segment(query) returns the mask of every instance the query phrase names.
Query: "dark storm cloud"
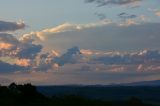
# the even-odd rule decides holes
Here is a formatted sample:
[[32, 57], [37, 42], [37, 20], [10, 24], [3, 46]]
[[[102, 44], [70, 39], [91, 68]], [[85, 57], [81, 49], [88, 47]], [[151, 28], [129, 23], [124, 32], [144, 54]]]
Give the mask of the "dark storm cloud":
[[123, 5], [136, 2], [137, 1], [143, 1], [141, 0], [85, 0], [86, 3], [96, 3], [98, 7], [104, 6], [110, 4], [119, 5]]
[[14, 31], [21, 29], [24, 29], [26, 25], [22, 22], [16, 23], [17, 22], [12, 22], [0, 21], [0, 32]]

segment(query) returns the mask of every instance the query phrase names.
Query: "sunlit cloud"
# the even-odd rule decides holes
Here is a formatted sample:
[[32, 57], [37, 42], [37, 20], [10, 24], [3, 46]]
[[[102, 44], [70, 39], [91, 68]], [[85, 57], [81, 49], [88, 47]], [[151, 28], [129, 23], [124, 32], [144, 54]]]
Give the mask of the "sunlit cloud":
[[78, 31], [86, 29], [98, 27], [107, 25], [112, 23], [112, 21], [107, 19], [94, 23], [84, 24], [77, 24], [65, 23], [49, 29], [45, 29], [41, 31], [36, 32], [32, 32], [28, 34], [24, 34], [22, 38], [21, 39], [37, 38], [41, 40], [45, 40], [48, 34], [49, 35], [54, 35], [60, 33], [67, 32], [71, 32]]
[[135, 25], [139, 24], [139, 23], [132, 19], [126, 19], [128, 20], [124, 20], [126, 21], [119, 24], [121, 26], [128, 26]]
[[3, 49], [7, 50], [11, 48], [12, 46], [12, 44], [1, 42], [0, 43], [0, 50], [4, 50]]
[[159, 17], [160, 17], [160, 11], [158, 11], [154, 14]]
[[31, 63], [29, 62], [32, 62], [28, 59], [17, 59], [16, 61], [16, 65], [23, 66], [25, 67], [30, 66]]

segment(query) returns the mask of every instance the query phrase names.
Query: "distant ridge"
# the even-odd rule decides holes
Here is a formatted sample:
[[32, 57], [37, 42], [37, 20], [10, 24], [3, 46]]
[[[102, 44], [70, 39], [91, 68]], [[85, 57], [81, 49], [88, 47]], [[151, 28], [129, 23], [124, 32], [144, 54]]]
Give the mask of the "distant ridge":
[[152, 81], [145, 81], [135, 82], [122, 84], [118, 84], [118, 85], [127, 86], [160, 86], [160, 80], [154, 80]]

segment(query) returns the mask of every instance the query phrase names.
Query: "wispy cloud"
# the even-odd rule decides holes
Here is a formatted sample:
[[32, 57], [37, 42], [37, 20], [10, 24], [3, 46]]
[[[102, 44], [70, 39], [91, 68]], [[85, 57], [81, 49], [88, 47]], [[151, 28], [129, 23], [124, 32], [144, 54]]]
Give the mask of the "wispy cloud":
[[132, 19], [137, 17], [137, 16], [133, 14], [130, 14], [123, 12], [117, 15], [119, 16], [119, 17], [123, 19]]
[[49, 29], [45, 29], [41, 31], [36, 32], [32, 32], [28, 34], [24, 34], [23, 37], [20, 38], [23, 39], [37, 38], [41, 40], [46, 40], [44, 39], [48, 36], [46, 35], [52, 35], [65, 32], [70, 32], [79, 31], [81, 30], [93, 28], [107, 25], [112, 23], [112, 21], [107, 19], [105, 20], [99, 21], [94, 23], [84, 24], [77, 24], [65, 23]]
[[102, 20], [106, 19], [106, 15], [102, 13], [97, 13], [96, 11], [95, 15], [101, 20]]
[[143, 0], [85, 0], [86, 3], [96, 3], [98, 7], [99, 7], [111, 4], [118, 5], [123, 5], [137, 2], [142, 1]]
[[119, 25], [122, 26], [128, 26], [135, 25], [139, 24], [139, 23], [132, 19], [129, 19], [125, 20], [125, 21], [120, 23]]

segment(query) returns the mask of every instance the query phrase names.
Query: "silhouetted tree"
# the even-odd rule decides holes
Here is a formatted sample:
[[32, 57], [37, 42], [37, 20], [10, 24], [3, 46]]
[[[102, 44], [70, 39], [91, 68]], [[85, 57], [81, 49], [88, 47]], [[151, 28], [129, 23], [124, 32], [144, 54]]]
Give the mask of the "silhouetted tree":
[[130, 97], [126, 102], [125, 106], [143, 106], [143, 102], [139, 99], [135, 97]]

